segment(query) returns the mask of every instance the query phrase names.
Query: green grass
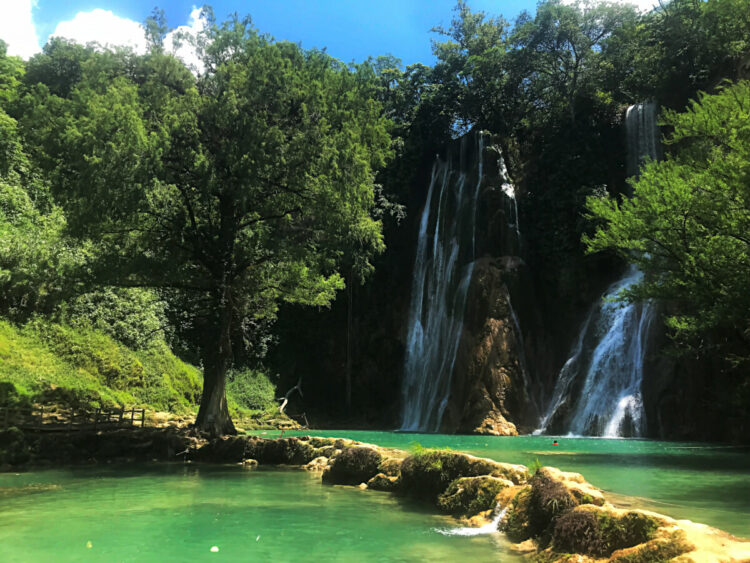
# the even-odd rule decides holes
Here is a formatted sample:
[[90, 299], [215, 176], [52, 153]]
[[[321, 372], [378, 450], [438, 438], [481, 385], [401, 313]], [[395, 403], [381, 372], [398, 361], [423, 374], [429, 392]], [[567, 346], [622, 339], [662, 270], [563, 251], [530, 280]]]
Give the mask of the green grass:
[[0, 382], [5, 383], [0, 401], [11, 402], [55, 402], [77, 407], [145, 406], [159, 411], [186, 412], [194, 410], [201, 390], [202, 378], [199, 370], [175, 357], [164, 342], [157, 342], [143, 350], [133, 351], [106, 335], [93, 329], [71, 327], [36, 320], [20, 328], [5, 321], [0, 321]]

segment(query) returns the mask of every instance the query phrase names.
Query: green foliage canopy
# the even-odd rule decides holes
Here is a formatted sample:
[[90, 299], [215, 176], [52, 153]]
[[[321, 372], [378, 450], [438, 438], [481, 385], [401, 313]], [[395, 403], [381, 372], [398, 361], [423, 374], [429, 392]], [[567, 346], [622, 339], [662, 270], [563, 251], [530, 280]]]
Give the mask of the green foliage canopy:
[[646, 278], [629, 294], [629, 298], [661, 298], [673, 303], [676, 309], [668, 322], [681, 337], [701, 336], [716, 330], [746, 343], [750, 342], [750, 293], [747, 286], [750, 275], [750, 82], [744, 81], [723, 87], [716, 95], [701, 94], [684, 113], [666, 112], [663, 123], [674, 130], [665, 142], [673, 148], [666, 160], [647, 164], [637, 182], [633, 182], [633, 196], [621, 201], [611, 198], [589, 198], [587, 207], [592, 218], [603, 223], [593, 236], [586, 239], [589, 251], [614, 250], [643, 270]]

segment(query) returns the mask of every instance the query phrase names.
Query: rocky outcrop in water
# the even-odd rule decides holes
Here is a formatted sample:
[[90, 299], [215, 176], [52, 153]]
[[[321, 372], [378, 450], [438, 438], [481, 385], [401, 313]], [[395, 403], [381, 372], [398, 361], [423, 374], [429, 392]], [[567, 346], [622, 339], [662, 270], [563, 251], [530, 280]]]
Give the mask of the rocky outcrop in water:
[[519, 358], [518, 338], [511, 316], [510, 296], [504, 278], [512, 269], [514, 263], [485, 258], [477, 261], [468, 296], [463, 330], [457, 355], [449, 403], [444, 415], [443, 428], [450, 432], [473, 433], [499, 435], [518, 435], [518, 430], [513, 421], [520, 421], [526, 400], [523, 367]]

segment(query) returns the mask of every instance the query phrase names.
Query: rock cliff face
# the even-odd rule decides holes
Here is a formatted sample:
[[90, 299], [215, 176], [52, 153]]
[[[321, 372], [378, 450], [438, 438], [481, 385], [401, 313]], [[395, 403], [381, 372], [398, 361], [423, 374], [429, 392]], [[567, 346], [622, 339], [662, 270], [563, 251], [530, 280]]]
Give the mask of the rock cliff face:
[[527, 402], [526, 392], [524, 386], [525, 376], [520, 354], [519, 339], [512, 318], [510, 296], [504, 277], [513, 274], [514, 261], [484, 258], [477, 261], [467, 301], [463, 330], [455, 364], [450, 400], [444, 415], [443, 424], [446, 431], [500, 435], [518, 435], [517, 421], [521, 421]]

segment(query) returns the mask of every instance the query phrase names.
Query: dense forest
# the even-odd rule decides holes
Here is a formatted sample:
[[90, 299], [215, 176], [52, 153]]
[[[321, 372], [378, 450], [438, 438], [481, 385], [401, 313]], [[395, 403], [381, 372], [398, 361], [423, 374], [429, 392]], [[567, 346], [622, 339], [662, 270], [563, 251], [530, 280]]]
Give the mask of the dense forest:
[[[0, 403], [56, 402], [80, 405], [144, 405], [159, 410], [197, 414], [196, 426], [211, 434], [233, 433], [232, 415], [278, 411], [278, 398], [302, 379], [303, 395], [292, 399], [319, 423], [396, 427], [404, 349], [404, 327], [418, 222], [434, 156], [471, 132], [490, 131], [512, 177], [524, 232], [522, 257], [535, 301], [519, 313], [531, 332], [540, 323], [556, 341], [539, 384], [549, 391], [585, 311], [629, 261], [641, 268], [643, 280], [618, 298], [659, 300], [663, 322], [662, 352], [685, 380], [679, 385], [704, 412], [696, 421], [716, 420], [710, 436], [691, 425], [669, 436], [750, 440], [750, 54], [750, 2], [746, 0], [672, 0], [644, 15], [621, 3], [548, 0], [514, 22], [471, 10], [467, 2], [458, 2], [450, 27], [434, 29], [435, 65], [404, 65], [393, 56], [378, 56], [360, 64], [346, 64], [322, 52], [275, 40], [253, 27], [250, 17], [220, 21], [205, 7], [206, 28], [191, 40], [204, 68], [190, 68], [163, 48], [168, 26], [159, 10], [145, 23], [150, 49], [145, 55], [54, 38], [26, 62], [0, 48]], [[662, 107], [663, 159], [646, 163], [639, 177], [629, 179], [622, 130], [625, 108], [650, 99]], [[478, 247], [487, 255], [497, 254], [486, 227]]]

